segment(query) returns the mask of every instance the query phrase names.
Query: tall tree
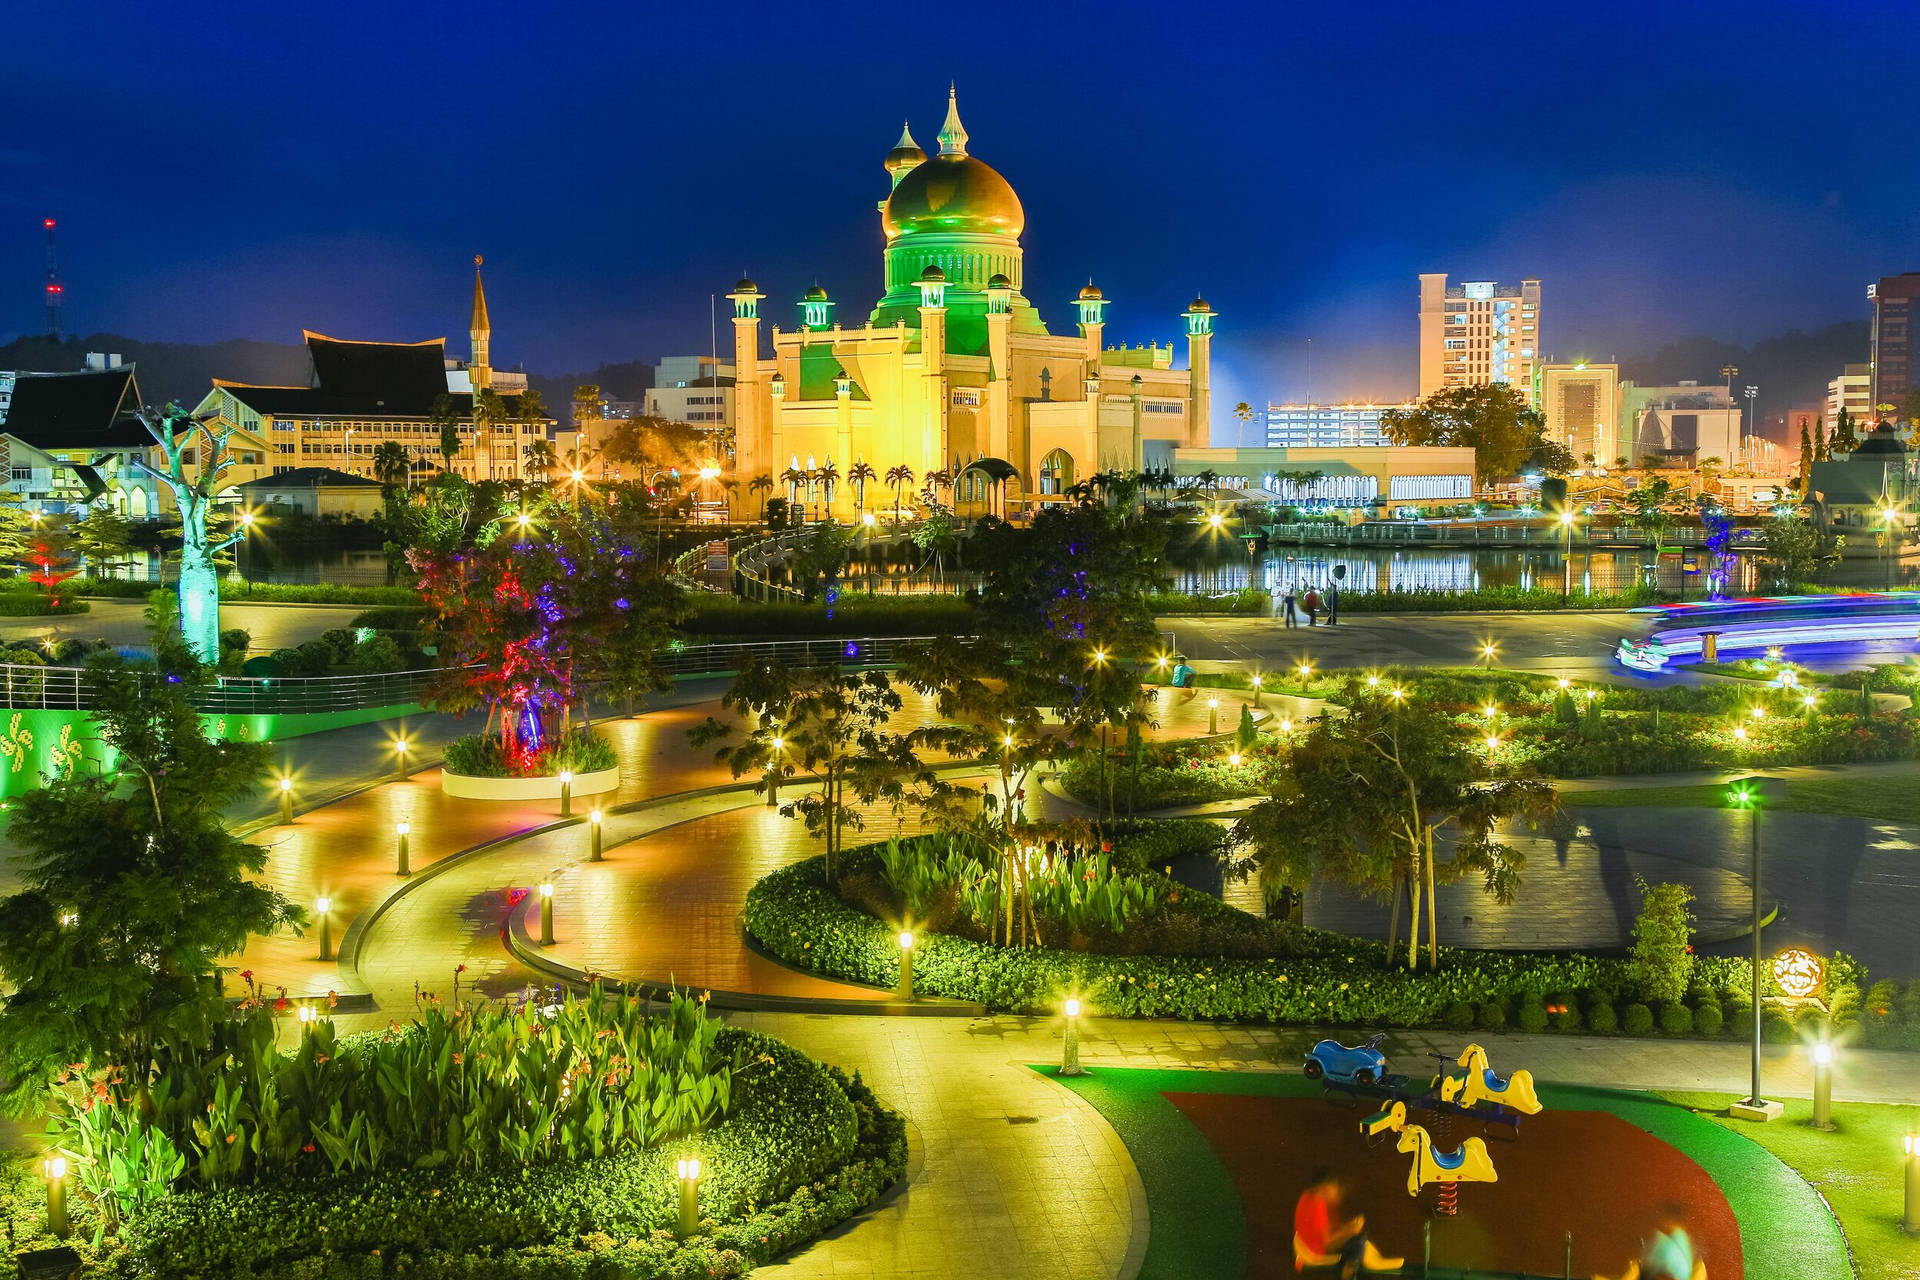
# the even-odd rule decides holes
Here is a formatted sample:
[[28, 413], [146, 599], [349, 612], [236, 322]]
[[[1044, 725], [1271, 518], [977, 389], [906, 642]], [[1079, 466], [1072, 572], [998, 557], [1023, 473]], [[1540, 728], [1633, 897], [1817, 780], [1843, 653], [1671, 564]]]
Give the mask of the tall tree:
[[[235, 461], [226, 447], [235, 425], [220, 418], [193, 417], [174, 403], [158, 413], [142, 407], [137, 416], [162, 453], [162, 466], [157, 468], [140, 459], [134, 464], [168, 487], [174, 499], [181, 525], [182, 542], [177, 589], [179, 625], [189, 648], [200, 661], [211, 665], [219, 662], [219, 603], [217, 557], [246, 537], [245, 524], [223, 534], [212, 527], [213, 501]], [[188, 456], [196, 457], [197, 467], [187, 462]]]
[[460, 418], [451, 394], [441, 393], [435, 399], [430, 409], [429, 420], [438, 430], [438, 450], [442, 457], [444, 469], [451, 472], [462, 447], [460, 431]]
[[375, 475], [387, 490], [407, 487], [411, 473], [411, 455], [405, 446], [396, 441], [388, 440], [377, 446], [372, 456], [372, 464]]
[[1799, 461], [1799, 479], [1803, 491], [1810, 480], [1812, 466], [1815, 460], [1815, 449], [1810, 436], [1808, 425], [1803, 421], [1801, 431]]
[[130, 518], [104, 507], [93, 507], [87, 511], [83, 518], [70, 520], [68, 530], [74, 551], [81, 556], [84, 571], [91, 575], [97, 574], [102, 562], [127, 554], [131, 547], [132, 534]]
[[[1537, 823], [1558, 808], [1553, 784], [1529, 769], [1498, 770], [1467, 746], [1449, 717], [1353, 680], [1341, 695], [1347, 711], [1342, 719], [1321, 718], [1291, 746], [1289, 768], [1279, 775], [1273, 793], [1236, 824], [1236, 836], [1249, 843], [1261, 877], [1271, 893], [1277, 886], [1303, 887], [1316, 875], [1396, 903], [1404, 890], [1409, 902], [1408, 967], [1419, 968], [1420, 909], [1424, 899], [1429, 967], [1437, 967], [1436, 886], [1477, 874], [1486, 893], [1500, 903], [1512, 902], [1520, 885], [1525, 856], [1497, 839], [1498, 824], [1516, 817]], [[1459, 830], [1452, 859], [1443, 864], [1436, 854], [1435, 834], [1450, 823]]]
[[268, 762], [264, 743], [211, 741], [191, 698], [210, 676], [176, 633], [171, 600], [157, 592], [149, 615], [156, 658], [153, 668], [134, 667], [112, 653], [92, 657], [84, 677], [101, 741], [117, 755], [115, 775], [73, 769], [16, 799], [10, 835], [21, 848], [22, 889], [0, 903], [0, 1072], [18, 1102], [38, 1102], [37, 1087], [62, 1066], [77, 1061], [126, 1064], [138, 1082], [157, 1042], [174, 1035], [202, 1038], [223, 1008], [220, 960], [242, 952], [250, 938], [301, 925], [302, 911], [261, 878], [267, 850], [230, 833], [223, 808], [257, 793]]
[[1843, 457], [1852, 453], [1857, 447], [1859, 442], [1856, 435], [1855, 423], [1849, 411], [1843, 406], [1839, 411], [1834, 432], [1829, 443], [1830, 452]]
[[1391, 409], [1381, 413], [1381, 428], [1396, 444], [1409, 445], [1472, 447], [1476, 452], [1476, 469], [1482, 481], [1510, 477], [1529, 469], [1559, 474], [1573, 469], [1573, 460], [1566, 448], [1545, 438], [1545, 420], [1517, 390], [1502, 383], [1444, 389], [1409, 409]]

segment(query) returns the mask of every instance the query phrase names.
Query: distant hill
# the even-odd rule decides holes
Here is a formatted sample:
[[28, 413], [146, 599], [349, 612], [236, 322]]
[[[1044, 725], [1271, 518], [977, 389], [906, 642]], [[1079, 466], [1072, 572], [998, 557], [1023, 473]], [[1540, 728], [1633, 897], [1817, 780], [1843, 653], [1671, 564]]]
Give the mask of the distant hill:
[[1642, 385], [1670, 385], [1686, 379], [1708, 384], [1723, 381], [1719, 371], [1730, 363], [1740, 370], [1734, 379], [1736, 397], [1746, 385], [1758, 386], [1760, 419], [1771, 424], [1789, 409], [1823, 404], [1827, 385], [1849, 363], [1863, 363], [1868, 359], [1869, 327], [1865, 319], [1832, 324], [1810, 335], [1797, 330], [1744, 347], [1702, 336], [1688, 337], [1651, 354], [1621, 361], [1621, 377]]
[[77, 371], [83, 367], [86, 352], [117, 353], [129, 362], [137, 362], [139, 387], [149, 403], [164, 404], [175, 399], [190, 408], [204, 397], [214, 378], [274, 385], [306, 385], [309, 376], [305, 346], [234, 339], [208, 345], [151, 343], [113, 334], [99, 334], [56, 341], [43, 336], [24, 337], [0, 346], [0, 369], [52, 372]]

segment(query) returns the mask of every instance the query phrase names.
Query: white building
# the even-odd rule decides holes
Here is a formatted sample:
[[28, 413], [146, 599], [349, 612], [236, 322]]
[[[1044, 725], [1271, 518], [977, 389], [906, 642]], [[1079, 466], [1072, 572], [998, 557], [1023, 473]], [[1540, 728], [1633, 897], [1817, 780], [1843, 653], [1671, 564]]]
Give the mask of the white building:
[[1391, 443], [1381, 430], [1380, 417], [1386, 410], [1412, 408], [1412, 403], [1350, 403], [1336, 404], [1305, 403], [1269, 404], [1266, 411], [1266, 446], [1276, 448], [1383, 446]]
[[1512, 385], [1524, 395], [1531, 395], [1540, 345], [1541, 281], [1526, 277], [1518, 286], [1479, 281], [1448, 285], [1446, 273], [1422, 273], [1420, 279], [1419, 332], [1419, 396], [1423, 399], [1445, 389], [1498, 383]]
[[1845, 408], [1856, 427], [1856, 435], [1860, 434], [1862, 424], [1874, 419], [1872, 397], [1873, 366], [1869, 364], [1847, 364], [1841, 375], [1829, 381], [1824, 409], [1825, 429], [1829, 437], [1837, 427], [1840, 410]]
[[673, 356], [663, 358], [655, 370], [654, 386], [646, 392], [645, 416], [714, 429], [729, 427], [734, 423], [734, 399], [735, 365], [707, 356]]

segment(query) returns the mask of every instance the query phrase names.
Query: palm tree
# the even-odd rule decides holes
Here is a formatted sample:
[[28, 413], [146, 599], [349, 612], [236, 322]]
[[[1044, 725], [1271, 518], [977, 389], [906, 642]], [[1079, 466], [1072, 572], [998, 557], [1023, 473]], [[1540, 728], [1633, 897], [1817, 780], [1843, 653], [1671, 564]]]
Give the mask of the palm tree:
[[847, 478], [856, 487], [856, 505], [859, 510], [865, 511], [864, 499], [866, 483], [879, 477], [874, 468], [862, 460], [855, 463], [848, 471]]
[[809, 482], [810, 477], [807, 471], [797, 467], [790, 466], [782, 472], [780, 479], [788, 488], [788, 500], [790, 507], [798, 501], [798, 487]]
[[764, 521], [766, 513], [767, 496], [774, 486], [774, 482], [770, 476], [762, 474], [754, 477], [749, 481], [748, 486], [750, 496], [755, 493], [760, 494], [760, 517]]
[[[1236, 404], [1232, 412], [1234, 417], [1243, 425], [1251, 422], [1254, 416], [1254, 410], [1248, 403], [1243, 401]], [[1237, 437], [1236, 443], [1240, 442]]]
[[897, 529], [901, 510], [904, 486], [912, 484], [915, 478], [915, 474], [912, 469], [904, 464], [898, 464], [888, 470], [885, 476], [885, 482], [894, 489], [895, 495], [894, 512], [895, 524]]
[[529, 478], [544, 482], [549, 480], [557, 461], [555, 449], [551, 441], [544, 439], [537, 439], [527, 446], [526, 455], [526, 462]]
[[405, 446], [395, 441], [390, 440], [381, 443], [374, 451], [372, 462], [376, 477], [389, 489], [397, 488], [408, 483], [411, 471], [411, 458]]
[[443, 458], [445, 471], [452, 472], [454, 461], [461, 449], [458, 415], [451, 395], [442, 393], [435, 398], [430, 411], [430, 420], [439, 430], [439, 451]]
[[830, 507], [839, 477], [837, 466], [833, 459], [829, 459], [819, 467], [815, 475], [822, 488], [825, 503]]

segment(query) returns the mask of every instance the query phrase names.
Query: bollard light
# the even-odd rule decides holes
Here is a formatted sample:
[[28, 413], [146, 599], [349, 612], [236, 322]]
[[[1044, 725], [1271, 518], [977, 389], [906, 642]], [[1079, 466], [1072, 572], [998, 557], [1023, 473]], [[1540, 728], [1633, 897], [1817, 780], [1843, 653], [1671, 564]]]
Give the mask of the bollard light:
[[315, 1015], [313, 1007], [304, 1003], [297, 1007], [296, 1013], [297, 1019], [302, 1025], [303, 1029], [313, 1022]]
[[1230, 767], [1239, 767], [1242, 762], [1242, 755], [1237, 751], [1229, 752], [1228, 761]]
[[1911, 1233], [1920, 1232], [1920, 1133], [1909, 1133], [1903, 1138], [1905, 1185], [1905, 1202], [1902, 1228]]
[[913, 960], [914, 934], [908, 930], [902, 930], [896, 935], [901, 954], [898, 988], [898, 994], [902, 1001], [911, 1002], [914, 998], [913, 975]]
[[675, 1161], [675, 1173], [680, 1192], [679, 1209], [679, 1235], [684, 1238], [698, 1233], [699, 1221], [697, 1198], [697, 1190], [701, 1172], [701, 1162], [698, 1157], [686, 1157]]
[[66, 1204], [66, 1191], [65, 1182], [68, 1171], [68, 1162], [65, 1156], [56, 1153], [49, 1156], [42, 1162], [42, 1172], [47, 1184], [47, 1221], [49, 1234], [61, 1239], [67, 1239], [70, 1233]]
[[410, 821], [402, 820], [396, 824], [397, 850], [397, 867], [396, 874], [402, 877], [410, 876], [408, 839], [410, 832]]
[[544, 946], [554, 945], [553, 922], [553, 897], [554, 887], [551, 882], [543, 882], [537, 887], [540, 901], [540, 911], [541, 931], [540, 944]]
[[396, 756], [396, 766], [400, 781], [407, 781], [410, 777], [409, 745], [405, 736], [397, 736], [394, 741], [393, 746]]
[[1081, 1011], [1081, 1001], [1070, 996], [1063, 1004], [1064, 1022], [1062, 1065], [1058, 1074], [1065, 1076], [1077, 1076], [1085, 1073], [1079, 1061], [1078, 1028], [1077, 1024]]
[[1496, 753], [1500, 744], [1500, 738], [1496, 735], [1488, 735], [1485, 739], [1485, 744], [1490, 757]]
[[1258, 672], [1251, 676], [1251, 682], [1253, 693], [1253, 705], [1255, 709], [1262, 709], [1262, 698], [1263, 678]]
[[1738, 725], [1733, 730], [1733, 737], [1739, 742], [1743, 743], [1747, 741], [1749, 735], [1747, 728], [1743, 725]]
[[330, 911], [332, 904], [330, 896], [322, 895], [316, 901], [316, 909], [319, 919], [319, 934], [320, 960], [325, 962], [334, 960], [332, 950]]
[[1293, 724], [1290, 717], [1283, 716], [1280, 722], [1280, 732], [1284, 735], [1290, 734], [1293, 728]]
[[1811, 1054], [1814, 1067], [1812, 1127], [1830, 1132], [1834, 1127], [1831, 1118], [1831, 1080], [1834, 1057], [1834, 1045], [1823, 1038], [1812, 1046]]
[[1209, 735], [1217, 735], [1219, 731], [1218, 724], [1218, 717], [1219, 699], [1211, 696], [1208, 701], [1209, 717]]
[[560, 786], [560, 816], [567, 817], [571, 815], [571, 807], [573, 772], [569, 769], [561, 771], [559, 776]]
[[290, 776], [283, 775], [278, 781], [281, 821], [282, 825], [289, 825], [293, 820], [293, 799], [292, 795], [293, 781]]
[[603, 812], [598, 808], [591, 810], [590, 819], [590, 841], [591, 861], [598, 862], [602, 861], [602, 830]]
[[1366, 683], [1370, 689], [1377, 689], [1380, 683], [1380, 676], [1370, 674], [1366, 679]]

